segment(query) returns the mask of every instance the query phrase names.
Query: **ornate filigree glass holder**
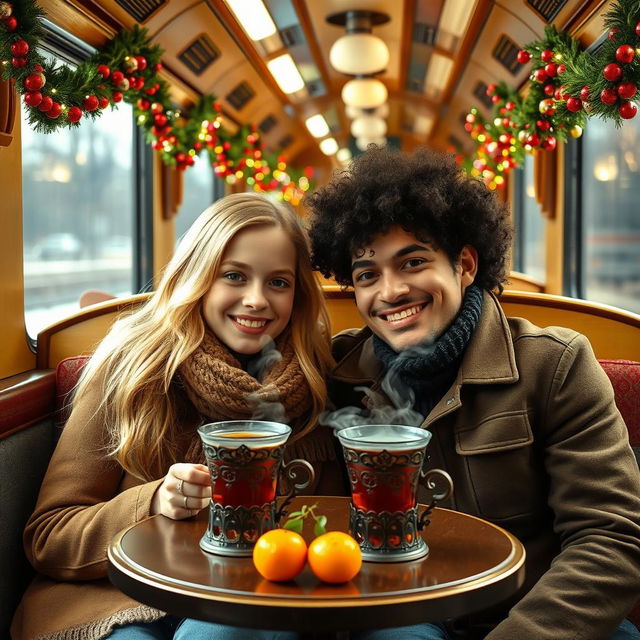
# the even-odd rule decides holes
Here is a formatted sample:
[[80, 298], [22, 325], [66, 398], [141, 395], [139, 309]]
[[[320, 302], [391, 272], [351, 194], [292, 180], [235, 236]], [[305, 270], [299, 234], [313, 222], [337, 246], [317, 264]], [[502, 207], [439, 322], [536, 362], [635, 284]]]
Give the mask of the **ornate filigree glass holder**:
[[[431, 437], [430, 432], [420, 428], [398, 425], [366, 425], [346, 428], [337, 432], [337, 436], [341, 442], [351, 485], [350, 526], [351, 533], [359, 544], [365, 561], [378, 562], [394, 562], [414, 560], [428, 555], [428, 546], [419, 533], [428, 522], [428, 515], [437, 502], [450, 496], [453, 490], [453, 483], [448, 473], [438, 469], [423, 472], [426, 447]], [[430, 504], [419, 517], [416, 499], [418, 481], [433, 492], [436, 488], [436, 479], [445, 484], [444, 491], [433, 493]]]
[[[201, 426], [198, 431], [201, 438], [211, 478], [212, 494], [209, 510], [208, 528], [200, 542], [200, 548], [211, 553], [233, 556], [250, 556], [256, 541], [263, 533], [275, 527], [285, 512], [286, 507], [297, 492], [307, 487], [314, 480], [314, 470], [308, 462], [298, 459], [282, 464], [286, 441], [291, 433], [290, 427], [282, 423], [251, 420], [245, 421], [239, 420], [212, 423]], [[280, 506], [276, 508], [276, 492], [279, 474], [285, 472], [291, 490]]]

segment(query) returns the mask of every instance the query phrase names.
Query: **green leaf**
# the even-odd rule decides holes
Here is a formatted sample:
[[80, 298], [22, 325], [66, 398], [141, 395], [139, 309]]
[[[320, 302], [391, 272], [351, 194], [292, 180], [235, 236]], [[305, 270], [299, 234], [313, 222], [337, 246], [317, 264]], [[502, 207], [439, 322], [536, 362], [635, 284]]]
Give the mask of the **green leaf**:
[[314, 535], [318, 536], [322, 535], [326, 533], [326, 528], [325, 528], [327, 521], [327, 516], [321, 516], [315, 517]]
[[296, 518], [287, 520], [282, 528], [294, 531], [300, 534], [302, 533], [303, 523], [302, 519]]
[[303, 511], [295, 511], [297, 512], [292, 512], [289, 514], [289, 518], [299, 518], [304, 516], [304, 515]]

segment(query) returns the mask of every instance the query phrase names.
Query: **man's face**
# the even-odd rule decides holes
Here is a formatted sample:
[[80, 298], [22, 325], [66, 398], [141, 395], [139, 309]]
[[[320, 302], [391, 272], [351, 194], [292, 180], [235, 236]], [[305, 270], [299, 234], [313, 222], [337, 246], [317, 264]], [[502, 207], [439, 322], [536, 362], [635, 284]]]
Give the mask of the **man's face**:
[[352, 255], [352, 276], [357, 307], [368, 327], [397, 352], [422, 342], [435, 340], [443, 334], [453, 321], [459, 311], [466, 288], [473, 283], [477, 269], [477, 252], [470, 246], [464, 246], [456, 265], [452, 265], [446, 253], [428, 241], [419, 240], [415, 235], [399, 227], [392, 227], [387, 233], [374, 236], [371, 242]]

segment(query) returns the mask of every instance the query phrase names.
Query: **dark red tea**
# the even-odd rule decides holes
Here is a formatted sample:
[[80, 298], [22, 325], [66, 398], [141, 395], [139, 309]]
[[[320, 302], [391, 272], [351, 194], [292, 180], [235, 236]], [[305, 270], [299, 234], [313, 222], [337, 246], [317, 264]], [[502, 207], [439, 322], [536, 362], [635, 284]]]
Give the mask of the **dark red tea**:
[[351, 483], [352, 499], [355, 506], [365, 511], [386, 512], [406, 511], [415, 506], [418, 479], [420, 470], [420, 466], [411, 463], [410, 457], [416, 451], [366, 452], [363, 459], [363, 452], [352, 451], [347, 457], [347, 465]]

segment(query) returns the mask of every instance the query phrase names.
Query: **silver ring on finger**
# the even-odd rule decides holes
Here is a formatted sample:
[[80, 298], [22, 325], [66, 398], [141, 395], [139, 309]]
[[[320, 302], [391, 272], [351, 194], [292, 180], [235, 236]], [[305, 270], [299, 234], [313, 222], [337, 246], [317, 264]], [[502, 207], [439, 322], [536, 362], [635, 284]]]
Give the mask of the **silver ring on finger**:
[[184, 496], [184, 508], [185, 510], [189, 510], [188, 507], [188, 496]]
[[177, 491], [180, 495], [184, 495], [183, 490], [183, 480], [181, 479], [179, 479], [176, 485], [176, 489]]

